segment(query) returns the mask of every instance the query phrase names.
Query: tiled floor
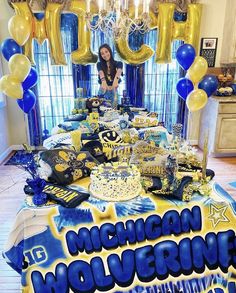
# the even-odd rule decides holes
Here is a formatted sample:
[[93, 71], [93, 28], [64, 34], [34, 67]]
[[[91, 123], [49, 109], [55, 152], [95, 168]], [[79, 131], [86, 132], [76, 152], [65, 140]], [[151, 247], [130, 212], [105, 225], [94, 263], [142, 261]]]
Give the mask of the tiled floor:
[[3, 247], [15, 218], [15, 216], [21, 205], [24, 199], [25, 195], [23, 191], [23, 187], [25, 183], [25, 179], [27, 174], [22, 170], [16, 167], [12, 166], [0, 166], [0, 293], [17, 293], [21, 292], [20, 285], [20, 277], [18, 273], [17, 273], [7, 265], [5, 261], [2, 257], [2, 253]]

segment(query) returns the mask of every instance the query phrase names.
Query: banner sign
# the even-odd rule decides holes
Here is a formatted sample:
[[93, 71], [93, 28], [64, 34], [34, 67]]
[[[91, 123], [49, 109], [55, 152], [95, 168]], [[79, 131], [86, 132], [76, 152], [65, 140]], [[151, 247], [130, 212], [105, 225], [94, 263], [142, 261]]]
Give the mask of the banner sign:
[[25, 292], [45, 293], [50, 292], [87, 292], [135, 292], [206, 292], [211, 293], [236, 292], [236, 254], [235, 220], [236, 216], [236, 203], [218, 184], [214, 185], [215, 199], [195, 195], [192, 202], [188, 204], [152, 195], [143, 195], [127, 202], [108, 203], [91, 197], [77, 208], [70, 209], [54, 205], [38, 208], [27, 206], [20, 210], [5, 249], [4, 256], [9, 264], [22, 275], [22, 285]]

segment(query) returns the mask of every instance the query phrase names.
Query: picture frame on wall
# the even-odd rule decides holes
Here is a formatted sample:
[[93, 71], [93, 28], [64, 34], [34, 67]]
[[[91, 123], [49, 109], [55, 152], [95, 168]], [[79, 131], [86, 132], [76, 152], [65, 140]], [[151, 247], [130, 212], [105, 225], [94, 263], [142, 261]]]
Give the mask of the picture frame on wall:
[[215, 63], [217, 48], [218, 38], [203, 38], [201, 39], [200, 56], [204, 57], [207, 61], [208, 65], [208, 67], [215, 67]]

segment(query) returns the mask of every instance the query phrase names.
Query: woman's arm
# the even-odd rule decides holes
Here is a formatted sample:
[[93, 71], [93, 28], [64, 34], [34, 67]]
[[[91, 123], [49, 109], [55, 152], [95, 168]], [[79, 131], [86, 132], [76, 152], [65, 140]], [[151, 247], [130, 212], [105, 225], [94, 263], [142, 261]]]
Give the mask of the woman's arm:
[[108, 87], [105, 76], [104, 71], [102, 69], [101, 63], [99, 62], [98, 61], [97, 66], [98, 73], [101, 83], [101, 87], [104, 92], [108, 89]]
[[101, 82], [101, 87], [103, 91], [106, 91], [108, 88], [107, 81], [106, 83], [105, 75], [103, 71], [104, 70], [101, 70], [97, 73], [99, 73], [99, 75]]
[[113, 82], [112, 87], [113, 89], [117, 89], [119, 80], [121, 76], [122, 72], [122, 68], [118, 68]]

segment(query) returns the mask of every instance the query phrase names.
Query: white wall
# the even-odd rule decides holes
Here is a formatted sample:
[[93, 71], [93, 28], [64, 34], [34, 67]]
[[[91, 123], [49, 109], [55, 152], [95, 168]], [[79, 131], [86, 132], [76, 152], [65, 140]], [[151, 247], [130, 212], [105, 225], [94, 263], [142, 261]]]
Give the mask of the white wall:
[[[18, 145], [23, 143], [27, 143], [27, 135], [24, 118], [24, 114], [19, 108], [15, 99], [9, 98], [7, 96], [7, 107], [0, 110], [0, 117], [1, 117], [0, 121], [1, 125], [0, 129], [0, 154], [6, 150], [9, 146], [14, 145]], [[8, 22], [12, 15], [14, 15], [14, 11], [10, 7], [7, 1], [3, 0], [0, 0], [1, 13], [0, 14], [0, 44], [5, 39], [10, 37], [7, 26], [8, 26]], [[3, 74], [9, 74], [8, 66], [8, 62], [3, 58]]]
[[[198, 3], [203, 3], [202, 18], [200, 36], [200, 38], [218, 38], [218, 42], [216, 60], [215, 67], [220, 67], [220, 59], [222, 43], [223, 38], [223, 34], [225, 15], [226, 6], [228, 0], [199, 0]], [[201, 111], [193, 113], [189, 116], [188, 129], [188, 139], [195, 144], [199, 143], [198, 142], [200, 121]]]
[[199, 0], [198, 3], [202, 3], [203, 5], [203, 11], [202, 16], [201, 29], [200, 34], [201, 38], [216, 37], [218, 38], [218, 43], [215, 68], [216, 67], [220, 67], [220, 57], [223, 37], [223, 33], [225, 17], [226, 6], [228, 0]]

